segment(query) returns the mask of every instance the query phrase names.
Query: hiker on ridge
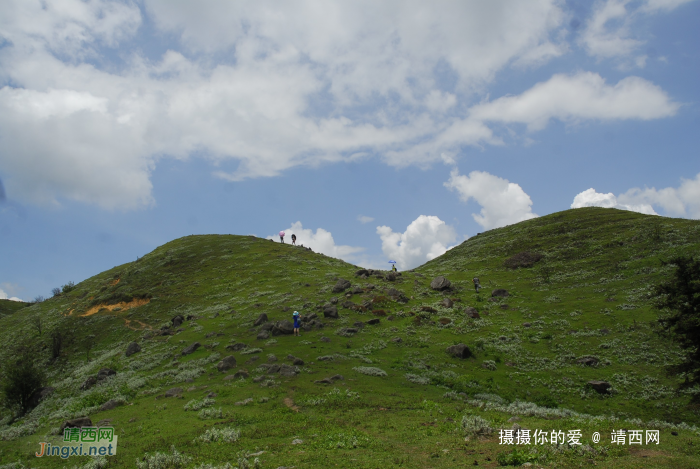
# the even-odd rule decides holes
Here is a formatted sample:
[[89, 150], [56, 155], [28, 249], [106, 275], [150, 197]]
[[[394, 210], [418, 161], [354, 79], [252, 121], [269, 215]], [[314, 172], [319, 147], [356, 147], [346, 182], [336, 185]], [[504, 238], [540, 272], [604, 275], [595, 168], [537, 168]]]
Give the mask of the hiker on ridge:
[[299, 327], [300, 329], [300, 323], [299, 325], [300, 318], [298, 310], [293, 312], [293, 316], [294, 326], [293, 324], [294, 330], [294, 335], [296, 336], [300, 336]]
[[280, 231], [279, 234], [281, 242], [282, 243], [284, 243], [284, 239], [285, 233], [284, 231]]
[[474, 287], [475, 285], [475, 290], [478, 294], [480, 288], [481, 288], [480, 282], [478, 277], [474, 277], [473, 279]]
[[395, 264], [392, 264], [392, 272], [397, 272], [397, 268], [396, 268]]
[[296, 238], [297, 239], [295, 234], [292, 234], [291, 239], [292, 239], [292, 243], [294, 246], [296, 242]]

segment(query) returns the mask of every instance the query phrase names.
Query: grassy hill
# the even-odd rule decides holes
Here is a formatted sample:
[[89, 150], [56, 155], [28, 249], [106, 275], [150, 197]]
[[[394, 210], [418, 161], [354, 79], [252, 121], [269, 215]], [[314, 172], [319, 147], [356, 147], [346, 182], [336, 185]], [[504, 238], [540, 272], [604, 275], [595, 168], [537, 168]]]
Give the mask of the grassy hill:
[[[300, 248], [248, 236], [190, 236], [167, 243], [135, 262], [113, 268], [76, 285], [74, 290], [0, 318], [0, 364], [10, 364], [20, 349], [31, 350], [54, 392], [23, 418], [13, 421], [6, 410], [0, 421], [0, 467], [135, 467], [200, 469], [234, 467], [283, 467], [442, 468], [525, 463], [554, 467], [697, 467], [700, 463], [700, 415], [689, 393], [674, 393], [679, 378], [665, 375], [664, 366], [678, 361], [679, 349], [653, 332], [656, 313], [650, 306], [651, 289], [673, 271], [660, 262], [674, 255], [700, 253], [700, 222], [649, 216], [610, 209], [587, 208], [561, 212], [477, 235], [425, 265], [391, 280], [381, 271], [358, 277], [359, 267]], [[116, 457], [33, 457], [41, 442], [61, 443], [58, 428], [65, 420], [88, 415], [95, 425], [113, 425], [120, 440]], [[517, 425], [532, 432], [581, 430], [580, 445], [500, 445], [498, 431]], [[318, 315], [317, 326], [298, 337], [281, 333], [286, 326], [280, 323], [269, 338], [257, 339], [261, 327], [253, 324], [263, 312], [271, 323], [291, 318], [292, 310]], [[660, 430], [660, 444], [612, 444], [611, 432], [618, 430]], [[447, 355], [446, 348], [461, 343], [468, 345], [472, 356], [462, 359]], [[117, 372], [86, 390], [80, 387], [105, 367]], [[451, 281], [450, 290], [435, 291], [429, 285], [437, 275]], [[226, 357], [235, 356], [236, 366], [223, 372], [216, 367]], [[588, 381], [606, 381], [611, 387], [607, 393], [598, 393]], [[337, 279], [348, 279], [353, 287], [334, 294]], [[136, 341], [142, 350], [126, 357], [127, 344]], [[477, 295], [470, 279], [479, 276], [483, 289]], [[197, 341], [201, 346], [189, 355], [181, 352]], [[506, 289], [508, 296], [491, 296], [495, 289]], [[323, 316], [337, 307], [338, 319]], [[592, 441], [592, 432], [600, 432], [601, 442]], [[530, 267], [513, 268], [520, 262], [533, 263]]]
[[1, 299], [0, 300], [0, 317], [11, 314], [25, 307], [30, 306], [30, 303]]

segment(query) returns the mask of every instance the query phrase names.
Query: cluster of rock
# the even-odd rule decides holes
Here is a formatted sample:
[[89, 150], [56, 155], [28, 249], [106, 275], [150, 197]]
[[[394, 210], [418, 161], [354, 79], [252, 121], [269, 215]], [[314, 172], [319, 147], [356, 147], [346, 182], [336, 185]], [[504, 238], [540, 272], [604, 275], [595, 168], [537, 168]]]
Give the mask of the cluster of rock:
[[[254, 326], [259, 328], [257, 339], [262, 340], [268, 339], [272, 336], [289, 335], [294, 334], [294, 326], [292, 322], [288, 320], [273, 321], [269, 321], [266, 313], [261, 313], [254, 323]], [[315, 329], [320, 329], [324, 327], [324, 323], [319, 320], [316, 313], [305, 314], [300, 316], [300, 329], [307, 331]], [[324, 309], [324, 317], [329, 318], [338, 318], [337, 307], [328, 304]]]
[[361, 269], [357, 271], [356, 270], [355, 275], [362, 279], [366, 279], [372, 277], [383, 279], [390, 281], [398, 280], [401, 276], [400, 272], [378, 270], [368, 269]]
[[83, 390], [88, 390], [98, 383], [98, 382], [108, 378], [108, 377], [116, 375], [116, 371], [109, 368], [103, 368], [94, 376], [90, 376], [81, 384], [80, 389]]

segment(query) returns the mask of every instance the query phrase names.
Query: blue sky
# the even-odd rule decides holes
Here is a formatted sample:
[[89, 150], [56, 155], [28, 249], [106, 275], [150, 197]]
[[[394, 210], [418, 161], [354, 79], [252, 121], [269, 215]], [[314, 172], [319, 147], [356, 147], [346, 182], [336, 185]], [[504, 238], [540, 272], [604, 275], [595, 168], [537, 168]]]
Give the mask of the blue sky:
[[566, 209], [587, 206], [612, 207], [671, 217], [700, 218], [700, 137], [699, 0], [502, 1], [424, 2], [201, 1], [9, 0], [0, 5], [0, 298], [32, 299], [70, 281], [77, 282], [142, 255], [171, 240], [189, 234], [226, 233], [272, 237], [282, 229], [315, 250], [367, 267], [385, 267], [391, 258], [402, 270], [420, 265], [476, 233]]

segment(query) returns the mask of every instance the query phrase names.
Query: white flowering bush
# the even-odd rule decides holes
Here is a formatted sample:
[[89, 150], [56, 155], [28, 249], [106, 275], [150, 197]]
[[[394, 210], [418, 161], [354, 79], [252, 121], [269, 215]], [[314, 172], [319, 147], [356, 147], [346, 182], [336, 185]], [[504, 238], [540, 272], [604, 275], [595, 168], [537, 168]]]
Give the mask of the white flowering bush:
[[185, 455], [177, 451], [173, 445], [170, 453], [165, 453], [157, 452], [153, 454], [146, 453], [142, 458], [136, 460], [136, 465], [137, 469], [178, 469], [183, 468], [191, 462], [192, 458]]
[[361, 366], [357, 367], [354, 367], [353, 370], [366, 375], [371, 376], [382, 377], [387, 376], [387, 373], [383, 370], [379, 368], [375, 367], [368, 367]]
[[198, 417], [203, 420], [223, 418], [223, 413], [221, 408], [204, 408], [198, 413]]
[[241, 431], [237, 429], [230, 427], [225, 428], [213, 428], [206, 430], [204, 434], [200, 435], [197, 439], [198, 441], [207, 442], [220, 442], [231, 443], [237, 441], [240, 437]]
[[211, 398], [205, 398], [201, 400], [194, 399], [189, 401], [183, 408], [186, 411], [196, 411], [200, 410], [204, 408], [214, 406], [215, 400]]

